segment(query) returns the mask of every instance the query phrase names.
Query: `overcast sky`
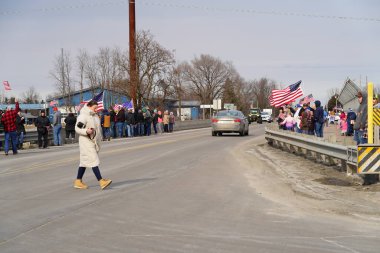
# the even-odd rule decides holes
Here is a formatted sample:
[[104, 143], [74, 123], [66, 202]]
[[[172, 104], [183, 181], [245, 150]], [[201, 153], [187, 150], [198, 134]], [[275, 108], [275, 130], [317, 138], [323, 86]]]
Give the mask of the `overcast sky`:
[[[350, 77], [360, 83], [360, 75], [364, 84], [366, 76], [378, 86], [380, 82], [380, 0], [236, 0], [232, 1], [222, 0], [136, 0], [137, 29], [150, 30], [157, 41], [167, 49], [174, 50], [178, 61], [188, 61], [201, 54], [210, 54], [225, 61], [231, 61], [246, 81], [266, 77], [277, 81], [285, 87], [299, 80], [303, 81], [304, 92], [326, 101], [328, 88], [341, 88], [345, 79]], [[59, 55], [61, 47], [75, 56], [80, 48], [85, 48], [91, 53], [96, 53], [99, 47], [128, 47], [128, 1], [110, 0], [0, 0], [0, 79], [9, 81], [13, 89], [11, 95], [19, 95], [32, 85], [44, 96], [54, 92], [54, 81], [49, 76], [55, 56]], [[374, 21], [365, 19], [374, 17]]]

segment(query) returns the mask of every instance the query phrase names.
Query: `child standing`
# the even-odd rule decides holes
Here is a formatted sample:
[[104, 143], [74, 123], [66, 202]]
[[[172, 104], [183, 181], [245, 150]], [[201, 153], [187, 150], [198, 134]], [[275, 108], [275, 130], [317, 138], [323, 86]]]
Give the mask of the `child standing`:
[[347, 118], [345, 117], [341, 119], [340, 124], [341, 134], [342, 136], [346, 136], [347, 134], [348, 125], [347, 122]]

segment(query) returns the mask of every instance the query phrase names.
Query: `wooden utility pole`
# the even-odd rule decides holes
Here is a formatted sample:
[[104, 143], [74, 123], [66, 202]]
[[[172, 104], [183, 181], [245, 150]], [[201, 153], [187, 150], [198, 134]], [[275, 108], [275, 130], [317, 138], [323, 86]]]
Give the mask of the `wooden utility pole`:
[[134, 108], [137, 108], [137, 87], [138, 75], [137, 71], [136, 52], [136, 32], [135, 11], [135, 0], [129, 0], [129, 47], [130, 69], [130, 84], [129, 91], [131, 99], [133, 103]]

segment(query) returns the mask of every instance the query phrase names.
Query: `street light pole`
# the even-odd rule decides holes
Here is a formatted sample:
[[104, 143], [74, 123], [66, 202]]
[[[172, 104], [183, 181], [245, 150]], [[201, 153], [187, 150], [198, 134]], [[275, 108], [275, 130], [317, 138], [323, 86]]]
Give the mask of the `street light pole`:
[[133, 105], [134, 108], [137, 108], [137, 81], [138, 77], [137, 73], [136, 54], [136, 31], [135, 10], [135, 0], [129, 0], [129, 49], [130, 71], [130, 84], [129, 91]]

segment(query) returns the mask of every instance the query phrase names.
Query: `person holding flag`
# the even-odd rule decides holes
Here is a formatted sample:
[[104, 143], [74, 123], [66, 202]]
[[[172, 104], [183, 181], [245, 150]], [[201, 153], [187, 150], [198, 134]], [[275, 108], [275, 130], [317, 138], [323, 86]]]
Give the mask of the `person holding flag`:
[[12, 143], [12, 150], [14, 155], [18, 154], [17, 149], [17, 131], [16, 121], [17, 115], [20, 110], [18, 101], [16, 99], [16, 103], [15, 110], [12, 109], [11, 106], [7, 106], [6, 112], [2, 115], [1, 119], [1, 123], [4, 125], [5, 139], [5, 145], [4, 147], [5, 155], [8, 155], [9, 147], [9, 141], [13, 142]]
[[100, 172], [99, 167], [100, 162], [98, 154], [100, 150], [100, 144], [102, 140], [102, 131], [100, 121], [96, 113], [98, 109], [98, 101], [92, 100], [83, 107], [76, 123], [75, 130], [79, 136], [80, 162], [78, 170], [77, 178], [74, 182], [74, 188], [81, 189], [86, 189], [89, 187], [84, 183], [82, 181], [86, 168], [92, 168], [93, 171], [97, 179], [102, 190], [108, 187], [113, 181], [109, 179], [103, 179]]

